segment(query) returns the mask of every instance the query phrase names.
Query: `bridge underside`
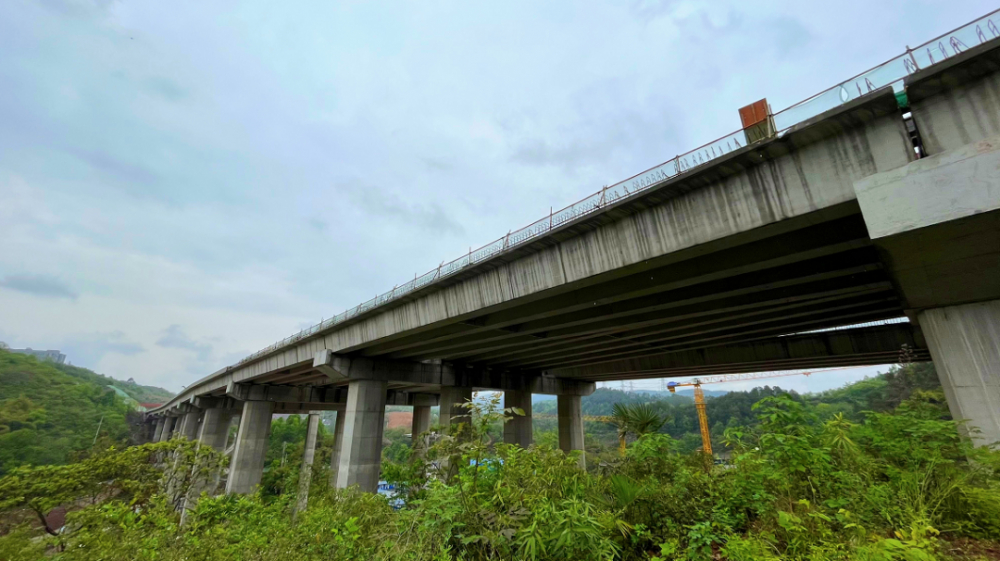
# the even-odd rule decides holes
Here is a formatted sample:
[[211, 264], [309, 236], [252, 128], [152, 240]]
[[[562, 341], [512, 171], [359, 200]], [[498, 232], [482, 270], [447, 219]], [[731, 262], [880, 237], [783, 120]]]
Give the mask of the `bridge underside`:
[[464, 368], [551, 375], [562, 378], [598, 380], [892, 363], [897, 361], [902, 343], [916, 350], [918, 359], [927, 359], [926, 347], [909, 324], [860, 328], [844, 333], [787, 336], [793, 334], [899, 318], [904, 315], [903, 305], [869, 235], [857, 203], [851, 202], [769, 226], [739, 240], [723, 240], [542, 293], [537, 299], [357, 349], [347, 349], [344, 354], [372, 358], [413, 361], [436, 359]]

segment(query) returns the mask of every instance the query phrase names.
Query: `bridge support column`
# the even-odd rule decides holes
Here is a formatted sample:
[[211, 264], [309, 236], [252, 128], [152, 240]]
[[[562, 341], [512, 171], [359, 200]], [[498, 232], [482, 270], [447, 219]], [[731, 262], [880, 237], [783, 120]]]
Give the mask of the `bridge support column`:
[[201, 415], [201, 410], [193, 410], [184, 414], [180, 419], [178, 430], [179, 434], [189, 440], [194, 440], [198, 434], [199, 426], [199, 419]]
[[468, 387], [450, 387], [446, 386], [441, 388], [439, 423], [446, 432], [452, 429], [452, 427], [461, 424], [471, 424], [471, 417], [467, 408], [459, 406], [469, 402], [472, 398], [472, 388]]
[[320, 419], [320, 413], [314, 411], [309, 413], [308, 417], [307, 432], [305, 442], [305, 446], [300, 471], [300, 476], [297, 497], [297, 502], [293, 512], [293, 518], [306, 509], [308, 504], [308, 497], [312, 474], [312, 467], [314, 462], [316, 442], [317, 438]]
[[159, 442], [164, 429], [165, 422], [165, 418], [161, 417], [155, 421], [155, 428], [151, 442]]
[[246, 401], [244, 405], [229, 472], [226, 488], [226, 494], [243, 493], [251, 493], [260, 482], [265, 461], [274, 403], [265, 401]]
[[386, 381], [370, 380], [351, 380], [349, 384], [346, 410], [336, 487], [345, 488], [357, 485], [364, 491], [376, 493], [380, 474], [382, 442], [387, 385]]
[[343, 441], [345, 420], [346, 420], [346, 412], [342, 410], [336, 412], [334, 431], [334, 442], [331, 457], [331, 467], [330, 483], [331, 487], [336, 487], [338, 474], [340, 465], [340, 460]]
[[586, 467], [584, 448], [584, 431], [581, 402], [581, 396], [575, 395], [558, 395], [557, 400], [559, 443], [560, 447], [564, 452], [579, 451], [579, 464], [582, 469]]
[[504, 424], [504, 443], [515, 444], [527, 449], [533, 442], [532, 427], [532, 394], [528, 391], [509, 390], [504, 392], [504, 408], [519, 408], [524, 412], [524, 416], [515, 414], [512, 419]]
[[161, 442], [170, 440], [176, 421], [176, 417], [164, 417], [164, 425], [160, 435], [159, 441]]
[[203, 444], [220, 451], [224, 450], [228, 441], [229, 429], [233, 416], [233, 412], [229, 409], [218, 407], [205, 409], [198, 436], [198, 440]]
[[411, 441], [414, 454], [422, 455], [426, 447], [420, 435], [426, 432], [430, 429], [431, 419], [431, 406], [427, 405], [415, 405], [413, 408], [413, 414], [411, 430]]
[[953, 418], [968, 420], [968, 427], [978, 428], [980, 433], [971, 435], [976, 446], [982, 446], [1000, 442], [1000, 300], [925, 310], [917, 318], [925, 336]]

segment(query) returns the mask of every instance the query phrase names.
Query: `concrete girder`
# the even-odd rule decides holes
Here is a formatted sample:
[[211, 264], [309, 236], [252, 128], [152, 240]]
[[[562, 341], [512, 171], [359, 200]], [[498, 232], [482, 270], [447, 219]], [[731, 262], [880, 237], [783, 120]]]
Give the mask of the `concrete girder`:
[[631, 329], [620, 328], [609, 332], [601, 332], [570, 339], [563, 339], [551, 344], [524, 349], [510, 350], [502, 359], [484, 361], [488, 365], [499, 364], [538, 358], [578, 350], [596, 350], [602, 342], [612, 339], [631, 341], [637, 343], [659, 342], [710, 335], [745, 327], [777, 324], [784, 325], [787, 319], [808, 318], [811, 323], [824, 319], [816, 315], [828, 315], [832, 313], [858, 309], [871, 310], [876, 308], [890, 311], [889, 317], [898, 317], [898, 298], [894, 293], [884, 290], [877, 293], [840, 299], [832, 298], [805, 301], [747, 313], [719, 313], [699, 322], [665, 322], [646, 327]]
[[[798, 263], [793, 266], [785, 266], [748, 273], [720, 280], [668, 290], [653, 290], [647, 294], [637, 295], [629, 300], [608, 302], [606, 298], [584, 300], [564, 313], [536, 314], [536, 319], [550, 319], [549, 325], [563, 325], [572, 320], [585, 323], [592, 323], [625, 315], [698, 305], [710, 306], [713, 302], [726, 298], [742, 298], [752, 303], [761, 292], [834, 279], [841, 279], [841, 286], [857, 283], [856, 277], [864, 275], [864, 282], [876, 282], [889, 280], [873, 247], [864, 247], [820, 259], [815, 259]], [[452, 360], [451, 355], [445, 350], [438, 355], [447, 360]], [[537, 339], [524, 339], [521, 343], [530, 344]]]
[[806, 321], [790, 322], [777, 322], [772, 325], [757, 325], [752, 328], [736, 328], [717, 333], [711, 336], [694, 336], [673, 340], [669, 338], [655, 337], [646, 340], [615, 342], [604, 345], [595, 345], [590, 349], [556, 357], [548, 357], [543, 360], [530, 360], [514, 362], [509, 367], [530, 370], [560, 368], [565, 366], [590, 363], [596, 360], [621, 358], [653, 352], [674, 352], [697, 349], [704, 349], [744, 342], [764, 340], [799, 333], [882, 320], [899, 318], [898, 306], [887, 306], [882, 308], [863, 309], [832, 314], [818, 314]]
[[460, 338], [469, 339], [477, 335], [496, 336], [498, 331], [513, 329], [516, 335], [526, 332], [520, 326], [526, 322], [543, 320], [554, 313], [563, 314], [577, 310], [589, 311], [595, 305], [611, 304], [655, 292], [663, 292], [720, 280], [757, 271], [820, 258], [870, 245], [864, 225], [855, 212], [827, 223], [808, 224], [801, 230], [782, 234], [678, 262], [674, 258], [665, 264], [658, 264], [658, 259], [633, 265], [634, 271], [616, 270], [578, 283], [574, 290], [561, 293], [555, 291], [542, 302], [530, 302], [496, 311], [485, 310], [482, 315], [441, 327], [441, 335], [423, 333], [365, 346], [362, 350], [366, 357], [386, 355], [396, 358], [416, 352], [408, 349], [419, 349]]
[[505, 372], [476, 369], [457, 369], [445, 364], [434, 364], [339, 356], [328, 350], [317, 352], [314, 362], [315, 368], [329, 372], [343, 380], [366, 379], [448, 387], [459, 387], [501, 390], [528, 390], [534, 393], [556, 395], [562, 394], [575, 395], [590, 395], [596, 389], [592, 383], [533, 375], [516, 372]]
[[529, 345], [520, 341], [502, 340], [491, 343], [485, 342], [470, 350], [451, 354], [453, 360], [467, 359], [473, 362], [489, 365], [492, 361], [509, 356], [524, 347], [539, 349], [583, 337], [597, 336], [671, 324], [694, 326], [711, 323], [716, 317], [739, 317], [759, 313], [796, 308], [875, 294], [893, 294], [891, 283], [887, 280], [857, 285], [852, 284], [845, 286], [843, 279], [838, 278], [762, 291], [752, 296], [740, 295], [707, 302], [674, 307], [670, 304], [657, 306], [655, 311], [639, 310], [635, 312], [612, 310], [608, 314], [586, 320], [566, 318], [548, 320], [545, 325], [531, 328], [545, 334], [544, 338]]
[[[847, 365], [884, 364], [897, 362], [902, 345], [915, 346], [912, 327], [905, 323], [769, 338], [764, 340], [700, 349], [651, 354], [607, 361], [592, 361], [589, 365], [552, 369], [550, 373], [561, 377], [596, 380], [668, 376], [675, 371], [688, 371], [693, 368], [705, 368], [721, 372], [725, 367], [733, 367], [726, 372], [751, 372], [808, 368], [827, 360], [847, 359], [840, 363]], [[917, 349], [927, 358], [926, 349]]]

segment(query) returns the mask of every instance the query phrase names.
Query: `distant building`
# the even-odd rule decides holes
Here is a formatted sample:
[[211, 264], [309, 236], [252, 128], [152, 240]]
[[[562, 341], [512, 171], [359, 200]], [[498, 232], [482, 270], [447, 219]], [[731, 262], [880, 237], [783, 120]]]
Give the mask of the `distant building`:
[[57, 350], [34, 350], [30, 348], [24, 349], [8, 349], [11, 353], [23, 354], [33, 356], [41, 360], [50, 361], [61, 364], [64, 364], [66, 359], [66, 355]]

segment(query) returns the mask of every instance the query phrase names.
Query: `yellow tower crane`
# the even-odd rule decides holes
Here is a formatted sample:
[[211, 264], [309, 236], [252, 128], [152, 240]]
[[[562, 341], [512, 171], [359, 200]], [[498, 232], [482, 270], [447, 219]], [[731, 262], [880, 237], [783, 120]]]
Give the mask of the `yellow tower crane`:
[[[808, 376], [819, 371], [809, 371], [805, 372], [769, 372], [738, 374], [728, 374], [696, 378], [690, 382], [670, 382], [665, 385], [670, 393], [674, 393], [678, 387], [692, 386], [694, 390], [694, 401], [698, 418], [702, 443], [702, 451], [710, 456], [713, 454], [704, 393], [701, 387], [704, 384], [779, 377], [803, 375]], [[837, 370], [837, 368], [823, 370]]]

